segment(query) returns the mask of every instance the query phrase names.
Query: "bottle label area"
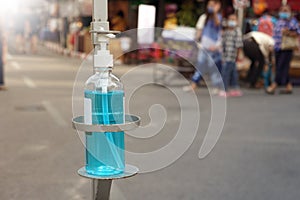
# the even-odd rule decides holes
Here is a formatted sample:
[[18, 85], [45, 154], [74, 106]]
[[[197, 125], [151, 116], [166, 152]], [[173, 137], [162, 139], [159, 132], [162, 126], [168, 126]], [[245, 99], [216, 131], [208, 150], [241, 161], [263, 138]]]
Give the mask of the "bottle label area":
[[84, 120], [85, 124], [92, 124], [92, 100], [88, 98], [84, 98]]
[[[101, 175], [99, 176], [108, 175], [113, 175], [121, 173], [124, 171], [125, 164], [124, 145], [124, 132], [119, 132], [109, 133], [111, 132], [101, 133], [94, 132], [86, 135], [86, 169], [87, 173], [94, 175]], [[123, 102], [124, 92], [122, 91], [115, 91], [104, 93], [97, 91], [93, 91], [85, 90], [84, 112], [86, 121], [86, 123], [99, 124], [109, 125], [110, 124], [119, 124], [124, 123], [124, 100]]]

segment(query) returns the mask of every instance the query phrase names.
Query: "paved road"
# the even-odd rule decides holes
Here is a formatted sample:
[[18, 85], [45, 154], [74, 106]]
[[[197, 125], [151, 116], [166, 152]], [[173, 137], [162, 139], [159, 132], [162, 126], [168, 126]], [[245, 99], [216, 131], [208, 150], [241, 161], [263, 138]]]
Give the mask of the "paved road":
[[[245, 91], [245, 95], [241, 98], [227, 100], [228, 109], [226, 121], [221, 138], [212, 153], [206, 158], [202, 160], [198, 160], [198, 153], [210, 120], [210, 98], [205, 88], [197, 91], [201, 114], [200, 128], [192, 145], [186, 153], [172, 165], [159, 171], [140, 175], [113, 185], [112, 199], [145, 200], [161, 199], [166, 200], [237, 200], [294, 200], [300, 198], [300, 120], [300, 89], [296, 89], [292, 96], [267, 96], [261, 91]], [[70, 122], [72, 115], [71, 99], [73, 83], [81, 61], [56, 55], [44, 50], [38, 55], [19, 55], [12, 53], [6, 67], [6, 79], [8, 91], [0, 92], [1, 105], [0, 110], [1, 114], [0, 121], [1, 132], [0, 137], [0, 199], [15, 200], [90, 199], [90, 182], [77, 176], [76, 170], [84, 164], [84, 148], [76, 134], [72, 129]], [[142, 116], [145, 125], [149, 122], [148, 109], [154, 104], [160, 104], [164, 106], [168, 116], [165, 126], [159, 134], [147, 140], [138, 140], [127, 136], [127, 147], [136, 152], [144, 152], [153, 151], [162, 147], [174, 138], [179, 121], [180, 111], [178, 102], [172, 93], [165, 88], [152, 85], [148, 85], [137, 90], [130, 104], [131, 112]], [[148, 66], [139, 76], [140, 80], [151, 76], [151, 70]], [[116, 74], [120, 75], [129, 70], [129, 67], [117, 67]], [[183, 108], [194, 112], [193, 107]], [[186, 132], [193, 131], [187, 128]]]

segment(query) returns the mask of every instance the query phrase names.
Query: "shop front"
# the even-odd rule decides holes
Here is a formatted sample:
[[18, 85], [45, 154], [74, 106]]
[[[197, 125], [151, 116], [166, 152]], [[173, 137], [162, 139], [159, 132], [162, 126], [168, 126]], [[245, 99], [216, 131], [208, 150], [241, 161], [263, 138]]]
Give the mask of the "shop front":
[[[115, 18], [122, 16], [125, 30], [134, 29], [138, 28], [139, 10], [140, 5], [147, 5], [155, 7], [154, 26], [163, 28], [166, 21], [171, 15], [171, 18], [176, 18], [175, 23], [181, 26], [195, 27], [198, 17], [204, 12], [205, 2], [200, 0], [187, 0], [183, 1], [175, 0], [137, 0], [133, 1], [123, 0], [113, 0], [109, 2], [109, 16], [108, 16], [112, 30], [125, 31], [119, 29], [120, 26], [114, 26]], [[72, 51], [77, 51], [87, 53], [89, 53], [92, 48], [90, 42], [89, 26], [91, 21], [92, 7], [92, 0], [82, 0], [80, 1], [73, 1], [73, 10], [77, 11], [71, 14], [76, 13], [77, 16], [72, 15], [68, 17], [65, 13], [60, 11], [60, 17], [68, 20], [69, 26], [67, 29], [66, 39], [67, 47]], [[112, 52], [122, 49], [120, 48], [120, 40], [117, 39], [112, 41]], [[68, 7], [70, 7], [70, 1], [59, 4], [61, 11], [65, 10]], [[115, 53], [120, 55], [120, 52]], [[137, 41], [134, 38], [133, 41]]]

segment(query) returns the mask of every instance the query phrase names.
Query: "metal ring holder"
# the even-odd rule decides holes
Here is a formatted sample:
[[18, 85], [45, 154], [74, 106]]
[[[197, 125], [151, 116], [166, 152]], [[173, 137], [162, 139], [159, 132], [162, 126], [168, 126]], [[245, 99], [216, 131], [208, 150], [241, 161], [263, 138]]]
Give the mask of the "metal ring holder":
[[[92, 196], [93, 200], [109, 200], [111, 187], [113, 180], [123, 179], [131, 177], [137, 175], [139, 170], [137, 167], [127, 164], [125, 166], [124, 173], [110, 176], [97, 176], [91, 175], [86, 172], [85, 167], [83, 167], [78, 170], [78, 174], [81, 176], [92, 180]], [[72, 119], [73, 128], [78, 131], [82, 131], [86, 133], [95, 132], [113, 132], [117, 134], [116, 132], [127, 131], [132, 130], [140, 126], [140, 117], [132, 115], [125, 115], [125, 123], [121, 124], [104, 125], [96, 124], [85, 124], [83, 116], [76, 117]]]

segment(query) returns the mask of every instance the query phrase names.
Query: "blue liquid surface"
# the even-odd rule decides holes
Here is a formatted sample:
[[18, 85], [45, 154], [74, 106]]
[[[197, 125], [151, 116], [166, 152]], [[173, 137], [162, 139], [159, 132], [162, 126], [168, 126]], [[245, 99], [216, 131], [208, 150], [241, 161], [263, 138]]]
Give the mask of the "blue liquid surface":
[[[112, 133], [108, 132], [104, 133], [98, 133], [94, 132], [92, 133], [86, 134], [86, 169], [87, 173], [94, 175], [106, 176], [118, 174], [123, 173], [125, 165], [124, 146], [124, 132], [116, 132]], [[85, 90], [85, 98], [91, 99], [92, 103], [92, 124], [120, 124], [124, 123], [124, 110], [123, 103], [124, 91], [116, 91], [105, 93], [100, 92], [96, 91]]]

